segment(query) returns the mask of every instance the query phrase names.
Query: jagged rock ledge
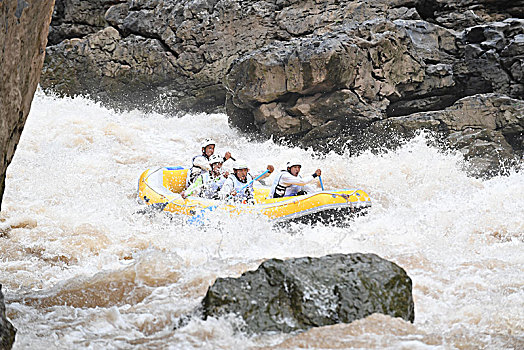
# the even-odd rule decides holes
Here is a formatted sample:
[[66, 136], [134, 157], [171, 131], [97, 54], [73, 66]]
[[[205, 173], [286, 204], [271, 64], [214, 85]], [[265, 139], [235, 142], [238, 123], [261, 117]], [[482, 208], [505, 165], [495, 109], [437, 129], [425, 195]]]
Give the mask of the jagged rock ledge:
[[412, 123], [427, 118], [419, 113], [456, 110], [458, 101], [469, 97], [489, 104], [479, 108], [499, 121], [509, 116], [510, 108], [502, 113], [492, 107], [490, 94], [519, 101], [524, 100], [524, 0], [506, 1], [398, 0], [288, 1], [266, 0], [162, 1], [146, 0], [137, 2], [100, 0], [87, 4], [78, 0], [59, 0], [52, 25], [52, 46], [48, 47], [41, 85], [45, 88], [68, 95], [87, 94], [114, 107], [152, 109], [162, 112], [226, 110], [232, 125], [261, 136], [287, 140], [302, 146], [315, 146], [318, 150], [357, 151], [369, 146], [369, 140], [397, 140], [391, 131], [428, 125], [446, 140], [445, 144], [463, 152], [470, 161], [471, 173], [478, 176], [494, 175], [505, 165], [521, 162], [523, 153], [523, 129], [518, 106], [507, 125], [497, 125], [495, 131], [476, 126], [459, 130], [439, 119], [424, 123]]

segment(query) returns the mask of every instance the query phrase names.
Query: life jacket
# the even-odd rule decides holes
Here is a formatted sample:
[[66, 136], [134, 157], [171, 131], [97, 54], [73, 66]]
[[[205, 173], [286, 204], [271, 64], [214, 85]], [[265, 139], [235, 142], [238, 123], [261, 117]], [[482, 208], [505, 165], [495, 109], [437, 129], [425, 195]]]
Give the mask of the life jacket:
[[281, 179], [284, 174], [289, 172], [286, 170], [282, 170], [280, 174], [276, 177], [272, 185], [270, 192], [269, 198], [279, 198], [289, 196], [293, 196], [297, 195], [300, 190], [301, 192], [302, 186], [296, 185], [285, 185], [281, 183]]
[[220, 175], [215, 177], [207, 171], [206, 173], [202, 174], [203, 179], [204, 183], [203, 188], [201, 195], [203, 197], [211, 199], [218, 199], [218, 193], [226, 180], [226, 178]]
[[238, 201], [245, 202], [243, 201], [249, 202], [253, 202], [254, 198], [253, 184], [250, 185], [243, 189], [242, 188], [252, 181], [253, 177], [248, 173], [246, 176], [246, 181], [244, 182], [240, 181], [235, 174], [229, 176], [226, 181], [230, 181], [233, 182], [233, 188], [237, 193], [234, 199]]
[[204, 158], [208, 161], [208, 157], [203, 154], [196, 156], [192, 158], [192, 167], [190, 168], [186, 183], [186, 187], [194, 182], [198, 176], [207, 173], [207, 171], [195, 165], [194, 164], [195, 159], [199, 157], [203, 157]]

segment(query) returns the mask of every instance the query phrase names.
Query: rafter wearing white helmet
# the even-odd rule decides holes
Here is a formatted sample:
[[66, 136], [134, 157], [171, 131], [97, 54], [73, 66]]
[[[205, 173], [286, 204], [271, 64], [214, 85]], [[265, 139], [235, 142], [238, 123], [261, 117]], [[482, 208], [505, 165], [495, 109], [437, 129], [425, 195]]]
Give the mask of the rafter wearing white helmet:
[[302, 167], [301, 162], [297, 159], [291, 159], [291, 160], [287, 162], [286, 167], [287, 168], [289, 169], [290, 168], [293, 166], [298, 166]]
[[299, 175], [302, 165], [300, 161], [296, 159], [290, 159], [286, 165], [286, 170], [282, 170], [276, 177], [271, 188], [269, 198], [276, 198], [299, 195], [306, 193], [304, 186], [312, 181], [321, 174], [321, 170], [317, 169], [314, 173], [303, 178]]
[[236, 160], [233, 167], [234, 174], [229, 176], [223, 185], [219, 193], [219, 197], [222, 199], [230, 199], [236, 202], [254, 204], [254, 194], [253, 179], [260, 181], [268, 177], [273, 172], [274, 168], [271, 164], [267, 166], [268, 172], [264, 171], [252, 176], [249, 172], [248, 166], [246, 162], [242, 160]]
[[[212, 168], [210, 162], [211, 158], [214, 154], [216, 143], [214, 139], [210, 138], [205, 138], [201, 143], [201, 154], [193, 157], [192, 162], [192, 166], [190, 169], [187, 179], [186, 188], [195, 181], [198, 176], [207, 172], [211, 171]], [[224, 162], [231, 157], [230, 152], [226, 152], [224, 157], [220, 157], [223, 163]]]
[[[214, 199], [218, 199], [218, 192], [222, 186], [228, 175], [227, 172], [223, 175], [221, 169], [224, 162], [224, 157], [214, 154], [209, 157], [208, 163], [209, 171], [202, 171], [196, 175], [193, 181], [187, 186], [186, 190], [182, 192], [182, 197], [185, 198], [190, 195], [196, 195], [207, 198]], [[200, 157], [200, 161], [204, 156], [198, 156], [194, 158], [194, 162]], [[202, 170], [202, 167], [197, 168]]]
[[211, 145], [215, 146], [216, 144], [216, 142], [211, 138], [206, 138], [201, 144], [201, 146], [204, 150], [207, 146]]
[[224, 163], [224, 157], [214, 154], [209, 158], [209, 162], [210, 166], [211, 166], [216, 163]]

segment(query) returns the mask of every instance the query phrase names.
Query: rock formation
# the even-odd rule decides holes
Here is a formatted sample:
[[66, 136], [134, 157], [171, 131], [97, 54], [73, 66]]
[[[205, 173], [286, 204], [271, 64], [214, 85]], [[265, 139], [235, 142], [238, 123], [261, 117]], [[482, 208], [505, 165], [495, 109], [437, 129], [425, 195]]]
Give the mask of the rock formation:
[[2, 285], [0, 283], [0, 349], [7, 350], [11, 349], [13, 344], [15, 340], [16, 330], [6, 317], [6, 312], [4, 302], [4, 298], [3, 294], [1, 290]]
[[402, 268], [373, 254], [356, 254], [339, 254], [316, 258], [306, 257], [284, 261], [276, 259], [267, 260], [255, 271], [246, 272], [240, 278], [219, 278], [209, 289], [202, 302], [204, 317], [225, 315], [232, 313], [241, 317], [245, 322], [247, 331], [253, 333], [269, 331], [280, 331], [287, 332], [340, 323], [348, 323], [375, 313], [381, 313], [414, 322], [414, 309], [411, 280]]
[[[54, 1], [40, 1], [32, 0], [22, 1], [9, 0], [0, 2], [0, 20], [2, 24], [0, 32], [0, 67], [1, 71], [0, 92], [0, 126], [0, 208], [5, 186], [6, 169], [11, 161], [23, 129], [39, 79], [42, 67], [53, 5]], [[15, 338], [16, 329], [6, 318], [6, 312], [0, 284], [0, 349], [11, 349]]]
[[[406, 121], [406, 129], [413, 127], [412, 119], [423, 120], [421, 113], [447, 110], [464, 97], [487, 102], [492, 94], [516, 100], [524, 100], [524, 0], [481, 1], [423, 0], [326, 0], [322, 1], [272, 0], [111, 1], [99, 0], [88, 5], [78, 0], [63, 0], [55, 13], [52, 25], [53, 45], [49, 47], [41, 84], [45, 88], [69, 95], [86, 94], [117, 107], [130, 108], [138, 107], [170, 112], [181, 110], [216, 111], [225, 108], [232, 125], [264, 137], [282, 138], [304, 146], [331, 145], [330, 149], [358, 151], [369, 146], [369, 139], [390, 139], [384, 121], [399, 125]], [[497, 125], [493, 133], [478, 126], [457, 131], [443, 120], [431, 122], [451, 147], [459, 149], [469, 157], [474, 175], [495, 174], [500, 166], [522, 158], [523, 124]], [[487, 149], [500, 149], [500, 158], [489, 156]], [[482, 106], [496, 114], [492, 118], [500, 120], [499, 111], [488, 106]], [[87, 8], [97, 15], [87, 19]]]
[[417, 130], [423, 129], [435, 131], [445, 136], [445, 146], [460, 150], [465, 159], [469, 161], [469, 171], [476, 176], [488, 176], [497, 174], [501, 168], [507, 168], [515, 164], [522, 155], [524, 148], [523, 130], [524, 126], [524, 101], [510, 98], [505, 95], [492, 93], [490, 94], [478, 94], [460, 99], [451, 106], [444, 109], [430, 112], [413, 113], [407, 116], [389, 118], [373, 125], [369, 134], [381, 136], [373, 141], [385, 145], [392, 141], [391, 135], [398, 135], [408, 138], [413, 136]]
[[88, 1], [74, 0], [56, 0], [53, 12], [52, 20], [52, 24], [49, 30], [48, 42], [51, 46], [57, 44], [65, 39], [76, 38], [95, 33], [105, 28], [108, 24], [105, 19], [105, 14], [109, 7], [118, 3], [124, 3], [128, 0], [92, 0]]
[[[523, 145], [522, 99], [524, 95], [524, 82], [521, 71], [524, 66], [524, 47], [519, 43], [524, 37], [524, 21], [511, 19], [489, 25], [470, 28], [461, 37], [442, 27], [418, 20], [400, 20], [392, 21], [378, 19], [360, 24], [342, 26], [328, 33], [266, 46], [234, 61], [224, 81], [230, 92], [226, 106], [231, 123], [245, 130], [256, 131], [264, 135], [292, 139], [305, 146], [316, 146], [328, 143], [339, 148], [348, 145], [353, 152], [368, 148], [372, 139], [397, 139], [394, 134], [383, 128], [385, 121], [413, 129], [413, 119], [431, 119], [434, 111], [462, 108], [456, 119], [462, 119], [458, 129], [453, 120], [441, 119], [430, 128], [449, 137], [449, 146], [462, 150], [472, 161], [471, 171], [476, 175], [488, 175], [497, 171], [501, 166], [522, 157]], [[491, 102], [493, 98], [506, 100], [515, 107], [511, 111], [499, 109]], [[468, 119], [481, 110], [490, 122], [467, 124]], [[468, 104], [459, 103], [460, 107], [452, 107], [459, 99], [469, 97], [466, 101], [476, 101], [474, 109], [467, 109]], [[483, 141], [483, 148], [475, 142], [480, 137]], [[491, 92], [497, 92], [498, 97], [492, 97]], [[428, 128], [419, 123], [419, 128]], [[495, 154], [489, 151], [500, 150]]]
[[0, 76], [0, 109], [3, 113], [0, 117], [0, 175], [0, 208], [5, 185], [5, 176], [7, 167], [11, 161], [28, 115], [33, 97], [38, 84], [43, 63], [49, 27], [54, 1], [38, 1], [34, 0], [22, 1], [9, 0], [0, 2], [0, 20], [2, 24], [0, 32], [0, 68], [2, 72]]

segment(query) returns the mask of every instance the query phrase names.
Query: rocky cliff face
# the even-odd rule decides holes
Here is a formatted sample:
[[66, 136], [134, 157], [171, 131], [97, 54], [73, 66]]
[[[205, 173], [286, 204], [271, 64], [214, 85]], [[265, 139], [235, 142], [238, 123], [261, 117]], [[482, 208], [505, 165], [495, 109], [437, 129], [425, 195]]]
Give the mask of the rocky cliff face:
[[48, 45], [54, 45], [59, 43], [65, 39], [76, 38], [81, 37], [98, 32], [108, 26], [108, 22], [105, 19], [105, 12], [112, 6], [116, 4], [126, 2], [125, 0], [92, 0], [88, 1], [66, 0], [56, 0], [53, 12], [52, 20], [52, 24], [49, 30]]
[[[522, 158], [523, 128], [520, 106], [524, 93], [524, 0], [511, 1], [391, 0], [258, 1], [254, 0], [174, 1], [97, 1], [87, 5], [77, 0], [63, 0], [52, 22], [53, 46], [49, 47], [42, 79], [42, 86], [64, 94], [88, 93], [116, 107], [148, 107], [166, 111], [181, 110], [216, 111], [224, 106], [232, 124], [244, 130], [268, 137], [283, 138], [304, 146], [328, 145], [338, 150], [349, 147], [353, 152], [370, 146], [370, 139], [397, 139], [399, 127], [410, 131], [429, 126], [444, 137], [448, 146], [459, 149], [470, 158], [474, 174], [483, 175], [496, 172], [501, 164], [517, 161]], [[458, 101], [467, 97], [488, 103], [479, 107], [501, 123], [488, 130], [477, 124], [459, 129], [445, 120], [419, 114], [437, 111], [447, 114], [465, 105]], [[493, 99], [510, 98], [517, 114], [497, 109]], [[98, 14], [88, 19], [86, 7]], [[493, 150], [500, 150], [497, 156], [489, 156]]]
[[[0, 33], [0, 112], [0, 209], [5, 185], [6, 170], [13, 156], [24, 126], [39, 79], [42, 67], [53, 5], [55, 1], [42, 1], [32, 0], [22, 1], [9, 0], [0, 2], [0, 23], [2, 23]], [[7, 320], [3, 296], [0, 283], [0, 349], [11, 349], [14, 341], [16, 330], [11, 323]]]
[[10, 1], [0, 1], [0, 20], [2, 24], [0, 32], [0, 68], [2, 72], [0, 87], [0, 126], [0, 209], [1, 207], [1, 200], [4, 190], [6, 169], [12, 159], [27, 117], [36, 88], [38, 84], [43, 63], [49, 27], [54, 1], [38, 1], [34, 0], [20, 1], [8, 0]]

